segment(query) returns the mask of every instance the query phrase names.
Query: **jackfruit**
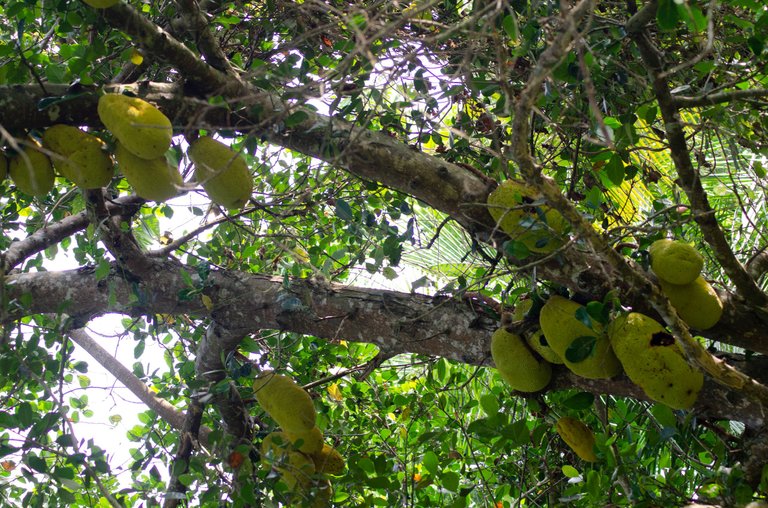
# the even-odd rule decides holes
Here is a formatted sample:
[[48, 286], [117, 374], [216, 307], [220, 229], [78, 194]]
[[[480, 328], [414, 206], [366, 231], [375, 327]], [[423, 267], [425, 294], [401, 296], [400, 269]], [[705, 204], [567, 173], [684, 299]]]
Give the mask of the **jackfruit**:
[[333, 475], [337, 475], [343, 472], [345, 465], [345, 461], [341, 454], [334, 448], [327, 444], [323, 444], [322, 450], [311, 455], [313, 461], [317, 472], [320, 473], [325, 473]]
[[8, 173], [9, 160], [8, 159], [1, 151], [0, 153], [0, 181], [4, 180], [7, 177]]
[[137, 195], [145, 199], [161, 202], [176, 196], [180, 191], [183, 181], [178, 169], [169, 164], [164, 155], [152, 160], [143, 159], [136, 156], [119, 142], [116, 147], [115, 156], [120, 170]]
[[195, 166], [195, 177], [201, 184], [212, 201], [228, 209], [234, 209], [243, 207], [250, 197], [253, 186], [251, 176], [244, 158], [235, 152], [228, 146], [210, 137], [201, 137], [191, 144], [187, 154]]
[[309, 488], [312, 482], [312, 477], [315, 473], [315, 466], [312, 460], [302, 453], [295, 451], [290, 451], [282, 462], [274, 464], [274, 468], [280, 473], [282, 481], [286, 484], [289, 492], [296, 492], [299, 490], [305, 490]]
[[684, 285], [675, 285], [660, 279], [659, 283], [662, 290], [676, 310], [681, 318], [689, 327], [700, 330], [705, 330], [711, 328], [720, 320], [723, 310], [723, 305], [716, 292], [710, 284], [702, 277], [698, 276], [692, 283]]
[[488, 197], [487, 202], [491, 216], [496, 220], [500, 229], [512, 238], [522, 242], [531, 252], [550, 253], [564, 244], [564, 235], [568, 229], [569, 225], [559, 212], [544, 204], [543, 197], [531, 187], [520, 181], [510, 179], [502, 182]]
[[308, 393], [295, 383], [292, 378], [269, 371], [263, 373], [254, 380], [253, 387], [257, 401], [268, 414], [288, 433], [296, 433], [309, 432], [315, 427], [316, 413], [312, 400]]
[[[549, 345], [571, 371], [582, 377], [593, 379], [601, 379], [613, 377], [621, 372], [621, 365], [613, 352], [609, 341], [604, 332], [601, 324], [593, 320], [591, 329], [576, 317], [576, 312], [584, 306], [559, 296], [552, 296], [542, 308], [540, 315], [540, 326]], [[574, 353], [579, 361], [568, 360], [574, 357]], [[587, 347], [592, 348], [585, 353], [583, 349]], [[572, 352], [569, 357], [569, 347]]]
[[594, 451], [595, 437], [591, 429], [582, 422], [575, 418], [569, 417], [562, 417], [556, 423], [556, 431], [570, 448], [583, 460], [589, 462], [595, 462], [598, 460]]
[[628, 377], [636, 384], [641, 387], [648, 397], [675, 409], [687, 409], [693, 405], [702, 386], [704, 378], [702, 373], [693, 367], [685, 360], [682, 350], [671, 335], [666, 332], [663, 326], [651, 318], [640, 313], [630, 313], [616, 319], [609, 327], [609, 337], [615, 353], [621, 362]]
[[101, 140], [78, 129], [69, 125], [57, 124], [47, 129], [43, 135], [43, 143], [46, 148], [58, 155], [53, 157], [53, 166], [60, 174], [74, 183], [79, 187], [86, 189], [100, 188], [109, 184], [113, 174], [113, 165], [109, 156], [104, 150], [105, 145]]
[[515, 306], [512, 313], [512, 321], [515, 322], [524, 320], [526, 316], [531, 309], [533, 305], [533, 299], [526, 299], [524, 300], [520, 300]]
[[309, 432], [288, 432], [287, 436], [297, 449], [303, 453], [307, 454], [311, 454], [321, 451], [323, 444], [323, 435], [319, 428], [315, 426]]
[[102, 122], [107, 128], [127, 150], [137, 157], [149, 160], [155, 160], [164, 155], [171, 145], [173, 130], [170, 120], [157, 108], [140, 98], [130, 97], [120, 94], [105, 94], [99, 98], [97, 112]]
[[310, 494], [312, 495], [310, 505], [309, 503], [310, 508], [323, 508], [331, 506], [331, 500], [333, 496], [333, 490], [331, 482], [327, 479], [322, 479], [315, 482], [313, 491]]
[[111, 7], [119, 3], [120, 0], [82, 0], [87, 4], [92, 7], [99, 9], [103, 9]]
[[283, 461], [288, 452], [292, 450], [293, 446], [288, 435], [284, 432], [277, 431], [269, 433], [263, 440], [260, 447], [261, 455], [261, 462], [266, 465], [271, 465], [277, 462]]
[[531, 348], [539, 354], [546, 361], [553, 364], [564, 364], [563, 359], [550, 347], [542, 330], [541, 329], [537, 329], [526, 336], [526, 340]]
[[535, 392], [544, 388], [550, 382], [552, 373], [550, 364], [537, 358], [524, 343], [520, 336], [509, 332], [503, 328], [499, 328], [493, 334], [491, 340], [491, 354], [497, 369], [502, 377], [513, 389], [524, 392]]
[[654, 241], [649, 250], [651, 267], [656, 275], [668, 283], [682, 285], [692, 283], [699, 275], [703, 267], [703, 257], [690, 245], [684, 242], [665, 239]]
[[30, 141], [32, 145], [28, 145], [23, 148], [21, 153], [14, 156], [9, 163], [9, 173], [17, 188], [24, 193], [33, 196], [43, 196], [49, 193], [52, 189], [54, 184], [55, 176], [50, 160], [46, 155], [39, 151], [40, 146], [36, 142]]

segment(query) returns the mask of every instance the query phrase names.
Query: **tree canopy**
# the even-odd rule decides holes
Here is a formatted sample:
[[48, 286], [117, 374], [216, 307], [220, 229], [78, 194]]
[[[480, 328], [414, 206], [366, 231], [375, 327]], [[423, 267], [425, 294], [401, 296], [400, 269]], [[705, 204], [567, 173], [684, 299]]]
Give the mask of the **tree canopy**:
[[[759, 0], [550, 1], [422, 0], [411, 1], [7, 0], [0, 5], [0, 177], [0, 272], [0, 481], [3, 506], [681, 506], [694, 502], [740, 507], [768, 494], [768, 360], [766, 160], [768, 145], [768, 12]], [[116, 464], [114, 450], [83, 436], [82, 425], [95, 413], [92, 365], [98, 363], [145, 404], [130, 433], [129, 464]], [[91, 324], [105, 314], [121, 316], [115, 336], [133, 344], [135, 363], [123, 364], [109, 352], [116, 342]], [[325, 451], [307, 451], [320, 433]]]

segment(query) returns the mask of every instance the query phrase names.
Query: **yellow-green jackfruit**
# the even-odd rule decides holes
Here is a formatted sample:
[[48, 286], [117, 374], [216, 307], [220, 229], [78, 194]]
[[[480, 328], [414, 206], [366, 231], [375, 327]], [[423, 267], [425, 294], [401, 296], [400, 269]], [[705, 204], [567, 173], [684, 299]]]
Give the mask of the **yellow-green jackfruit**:
[[524, 300], [519, 300], [515, 306], [512, 313], [512, 321], [515, 322], [524, 320], [526, 316], [531, 309], [533, 305], [533, 299], [526, 299]]
[[[621, 365], [613, 352], [609, 341], [605, 334], [601, 324], [593, 320], [591, 329], [576, 317], [576, 312], [584, 306], [559, 296], [552, 296], [541, 309], [539, 324], [548, 344], [563, 361], [568, 368], [579, 376], [592, 379], [609, 378], [621, 373]], [[570, 358], [577, 357], [578, 361], [569, 360], [569, 348], [571, 352]]]
[[609, 335], [614, 351], [621, 362], [628, 377], [636, 384], [652, 399], [675, 409], [687, 409], [693, 405], [702, 386], [704, 378], [702, 373], [693, 367], [686, 361], [680, 348], [673, 337], [665, 331], [664, 327], [650, 317], [637, 313], [630, 313], [616, 319], [609, 327]]
[[692, 283], [699, 275], [703, 267], [703, 257], [690, 245], [684, 242], [665, 239], [654, 241], [649, 250], [651, 268], [658, 277], [669, 283], [681, 285]]
[[170, 120], [157, 108], [140, 98], [130, 97], [120, 94], [105, 94], [99, 98], [97, 111], [102, 122], [126, 149], [137, 157], [149, 160], [154, 160], [164, 155], [171, 145], [173, 130]]
[[111, 7], [119, 3], [120, 0], [83, 0], [86, 4], [92, 7], [99, 9], [103, 9]]
[[282, 480], [288, 488], [289, 492], [303, 491], [309, 488], [312, 482], [313, 476], [315, 473], [315, 466], [312, 459], [300, 452], [294, 451], [290, 451], [286, 456], [285, 460], [273, 466], [280, 474]]
[[137, 195], [145, 199], [161, 202], [176, 196], [180, 191], [183, 184], [182, 178], [177, 168], [169, 164], [164, 156], [151, 160], [143, 159], [136, 156], [119, 142], [116, 147], [115, 156], [120, 170]]
[[582, 422], [577, 419], [570, 417], [561, 417], [556, 424], [556, 431], [570, 448], [583, 460], [590, 462], [595, 462], [598, 460], [594, 451], [595, 439], [593, 432]]
[[288, 437], [297, 449], [303, 453], [310, 455], [320, 451], [323, 446], [323, 435], [319, 428], [315, 426], [309, 432], [290, 432], [286, 433]]
[[33, 196], [43, 196], [52, 190], [54, 184], [55, 176], [50, 160], [46, 155], [39, 151], [39, 145], [30, 141], [34, 146], [27, 145], [22, 150], [22, 152], [16, 155], [10, 160], [9, 167], [9, 173], [17, 188], [26, 194]]
[[503, 328], [499, 328], [493, 333], [491, 341], [491, 354], [497, 369], [504, 380], [515, 390], [526, 392], [534, 392], [543, 389], [551, 379], [551, 368], [550, 364], [536, 357], [525, 344], [520, 336], [509, 332]]
[[43, 135], [43, 144], [47, 149], [56, 154], [52, 159], [54, 168], [63, 176], [82, 188], [89, 189], [104, 187], [110, 182], [113, 174], [113, 165], [109, 156], [104, 150], [105, 145], [100, 139], [88, 134], [73, 126], [58, 124], [47, 129]]
[[263, 439], [260, 447], [261, 455], [261, 462], [270, 466], [274, 463], [278, 463], [284, 460], [290, 450], [291, 452], [293, 448], [291, 440], [285, 432], [276, 431], [270, 433]]
[[254, 380], [253, 387], [257, 401], [262, 407], [286, 432], [293, 433], [309, 432], [315, 427], [316, 413], [312, 400], [308, 393], [287, 376], [268, 371], [263, 373]]
[[188, 156], [195, 166], [195, 177], [202, 186], [212, 201], [228, 209], [234, 209], [243, 207], [249, 199], [252, 192], [252, 179], [245, 160], [242, 156], [233, 151], [230, 147], [210, 137], [201, 137], [191, 144], [188, 152]]
[[564, 364], [563, 359], [550, 347], [542, 330], [541, 329], [537, 329], [526, 336], [526, 340], [532, 349], [538, 353], [543, 359], [552, 364]]
[[702, 330], [710, 329], [720, 320], [723, 310], [723, 305], [713, 287], [699, 275], [691, 284], [677, 285], [666, 282], [662, 279], [659, 280], [660, 287], [680, 316], [691, 328]]
[[488, 197], [489, 212], [498, 224], [499, 228], [512, 238], [522, 242], [531, 252], [550, 253], [564, 244], [564, 234], [570, 227], [560, 213], [543, 203], [543, 197], [531, 187], [520, 181], [510, 179], [502, 182]]
[[327, 444], [324, 444], [321, 450], [311, 455], [313, 461], [317, 472], [335, 475], [341, 474], [343, 472], [345, 465], [345, 461], [341, 454], [334, 448]]

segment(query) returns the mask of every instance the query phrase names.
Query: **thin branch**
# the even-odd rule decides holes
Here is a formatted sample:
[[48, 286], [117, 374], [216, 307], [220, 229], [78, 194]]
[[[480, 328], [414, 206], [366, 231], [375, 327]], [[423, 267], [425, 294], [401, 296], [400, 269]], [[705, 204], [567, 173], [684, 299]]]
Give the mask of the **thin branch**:
[[182, 11], [182, 18], [184, 26], [189, 28], [194, 35], [196, 45], [200, 50], [206, 61], [214, 68], [231, 76], [239, 82], [240, 78], [211, 32], [209, 24], [199, 6], [197, 0], [177, 0], [176, 3]]
[[742, 100], [763, 98], [768, 97], [768, 89], [760, 88], [750, 89], [726, 91], [715, 93], [710, 93], [697, 97], [677, 96], [673, 96], [673, 101], [676, 108], [692, 108]]

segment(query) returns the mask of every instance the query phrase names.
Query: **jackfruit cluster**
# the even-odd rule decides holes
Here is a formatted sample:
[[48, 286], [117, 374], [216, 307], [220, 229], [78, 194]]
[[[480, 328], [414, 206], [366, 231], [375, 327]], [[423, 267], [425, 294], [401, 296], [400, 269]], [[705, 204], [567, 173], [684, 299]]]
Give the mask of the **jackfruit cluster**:
[[52, 158], [54, 168], [64, 177], [70, 180], [78, 186], [85, 189], [91, 189], [105, 187], [110, 181], [113, 174], [113, 164], [108, 154], [104, 151], [105, 143], [96, 137], [86, 133], [75, 127], [61, 124], [57, 124], [45, 130], [42, 138], [44, 147], [54, 154]]
[[189, 158], [195, 166], [195, 177], [213, 202], [229, 209], [235, 209], [243, 207], [247, 202], [252, 192], [253, 183], [246, 162], [241, 155], [232, 150], [229, 146], [210, 137], [200, 137], [191, 144], [187, 154]]
[[488, 197], [487, 202], [490, 214], [497, 223], [499, 228], [510, 237], [523, 243], [531, 252], [544, 253], [550, 253], [563, 245], [564, 237], [569, 225], [559, 212], [544, 204], [543, 196], [523, 182], [511, 179], [503, 181]]
[[591, 429], [578, 419], [571, 417], [561, 417], [556, 423], [556, 430], [566, 444], [583, 460], [589, 462], [596, 462], [598, 459], [594, 451], [595, 441], [595, 436]]
[[[609, 340], [604, 331], [602, 324], [592, 319], [591, 328], [577, 318], [577, 313], [584, 306], [560, 296], [555, 295], [549, 298], [546, 304], [542, 307], [539, 318], [539, 325], [549, 346], [563, 361], [566, 367], [579, 376], [592, 379], [600, 379], [611, 378], [621, 372], [621, 365], [613, 351]], [[574, 355], [574, 348], [582, 345], [589, 346], [589, 351], [579, 353], [577, 359]]]
[[20, 152], [11, 158], [8, 165], [8, 173], [19, 191], [32, 196], [44, 196], [53, 189], [55, 174], [50, 160], [41, 150], [41, 146], [36, 141], [29, 139]]
[[534, 355], [524, 341], [519, 335], [509, 332], [502, 327], [495, 331], [491, 339], [491, 352], [493, 360], [500, 375], [513, 389], [524, 392], [535, 392], [544, 389], [550, 381], [552, 373], [550, 364]]
[[325, 475], [337, 475], [343, 472], [345, 465], [345, 460], [337, 450], [323, 442], [322, 432], [315, 425], [315, 411], [308, 394], [289, 377], [267, 372], [258, 377], [254, 383], [257, 400], [273, 419], [283, 427], [283, 431], [272, 432], [265, 437], [261, 444], [261, 460], [264, 465], [278, 472], [290, 495], [300, 499], [312, 496], [314, 506], [320, 507], [327, 506], [330, 501], [332, 490], [330, 483]]
[[164, 155], [154, 159], [145, 159], [138, 157], [117, 141], [115, 156], [121, 172], [125, 178], [132, 187], [137, 195], [145, 199], [161, 202], [176, 196], [179, 192], [183, 184], [183, 180], [177, 168], [168, 163]]
[[691, 246], [683, 242], [666, 239], [655, 241], [649, 248], [651, 267], [659, 279], [659, 284], [662, 290], [678, 313], [681, 319], [694, 329], [705, 330], [712, 327], [721, 319], [723, 309], [722, 302], [714, 289], [700, 274], [703, 267], [703, 257]]
[[675, 339], [665, 331], [664, 327], [652, 318], [639, 313], [629, 313], [614, 320], [609, 327], [609, 337], [615, 353], [621, 362], [628, 377], [643, 390], [648, 397], [675, 409], [687, 409], [692, 407], [703, 385], [704, 375], [688, 363]]
[[[550, 346], [545, 337], [543, 332], [540, 328], [536, 328], [526, 332], [524, 336], [529, 346], [545, 360], [550, 363], [560, 365], [564, 363], [562, 359]], [[526, 299], [518, 302], [515, 306], [512, 313], [512, 318], [513, 322], [524, 320], [529, 313], [533, 306], [533, 299]]]

